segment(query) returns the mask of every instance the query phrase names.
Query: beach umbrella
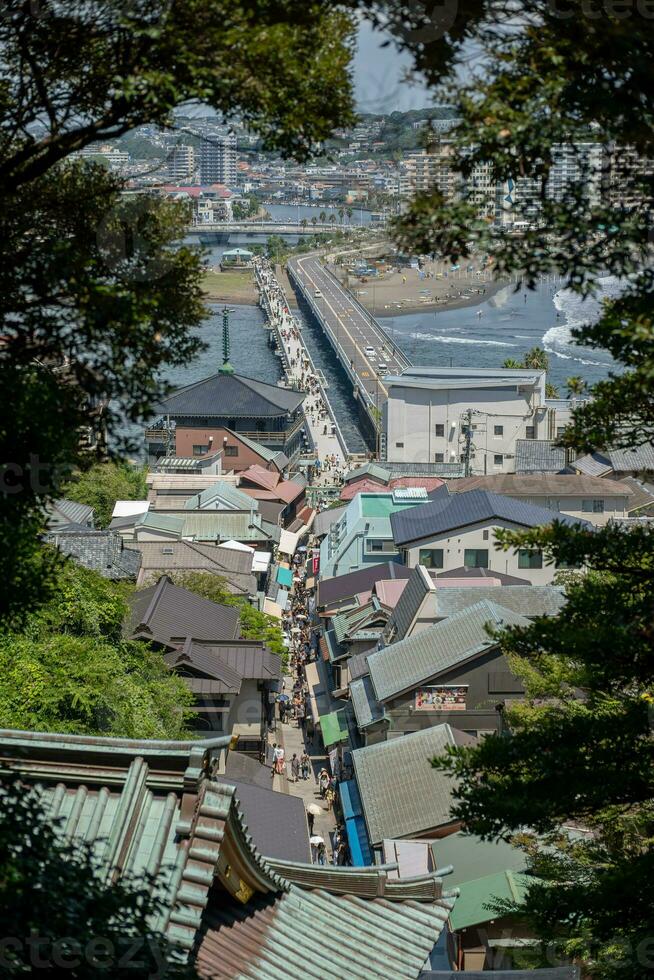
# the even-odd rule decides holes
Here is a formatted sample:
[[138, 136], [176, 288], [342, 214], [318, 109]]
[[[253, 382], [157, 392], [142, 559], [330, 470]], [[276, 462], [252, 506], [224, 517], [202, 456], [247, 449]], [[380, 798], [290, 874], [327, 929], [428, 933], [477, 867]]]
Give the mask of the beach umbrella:
[[320, 815], [323, 811], [321, 807], [314, 803], [312, 803], [307, 807], [307, 811], [314, 816]]
[[310, 838], [310, 844], [314, 846], [318, 846], [322, 844], [324, 844], [324, 840], [321, 836], [315, 835]]

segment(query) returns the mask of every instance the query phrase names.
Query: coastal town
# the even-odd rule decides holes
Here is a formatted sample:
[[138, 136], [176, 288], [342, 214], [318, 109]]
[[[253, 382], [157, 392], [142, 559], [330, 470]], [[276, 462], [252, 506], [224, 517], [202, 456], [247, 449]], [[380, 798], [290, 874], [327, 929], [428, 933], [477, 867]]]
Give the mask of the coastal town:
[[1, 21], [0, 207], [0, 537], [5, 551], [0, 597], [0, 976], [224, 980], [641, 980], [652, 975], [654, 648], [654, 352], [652, 249], [654, 131], [650, 92], [652, 21], [640, 10], [518, 4], [510, 9], [394, 3], [174, 2], [71, 4], [9, 4]]

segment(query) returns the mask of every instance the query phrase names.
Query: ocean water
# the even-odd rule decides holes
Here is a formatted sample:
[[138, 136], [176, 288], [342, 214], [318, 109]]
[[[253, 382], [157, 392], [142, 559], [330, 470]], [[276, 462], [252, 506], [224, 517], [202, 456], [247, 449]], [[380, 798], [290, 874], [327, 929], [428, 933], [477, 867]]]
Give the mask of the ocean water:
[[607, 352], [581, 347], [574, 342], [571, 332], [573, 328], [598, 318], [603, 298], [617, 295], [622, 287], [615, 277], [605, 277], [599, 280], [598, 296], [583, 300], [563, 286], [562, 282], [542, 282], [535, 291], [516, 290], [513, 285], [504, 287], [487, 301], [468, 307], [447, 311], [417, 313], [385, 318], [381, 321], [414, 364], [462, 367], [499, 367], [507, 357], [519, 360], [534, 346], [543, 347], [549, 354], [548, 380], [559, 387], [561, 395], [565, 397], [565, 380], [572, 375], [581, 375], [590, 385], [604, 378], [617, 365]]

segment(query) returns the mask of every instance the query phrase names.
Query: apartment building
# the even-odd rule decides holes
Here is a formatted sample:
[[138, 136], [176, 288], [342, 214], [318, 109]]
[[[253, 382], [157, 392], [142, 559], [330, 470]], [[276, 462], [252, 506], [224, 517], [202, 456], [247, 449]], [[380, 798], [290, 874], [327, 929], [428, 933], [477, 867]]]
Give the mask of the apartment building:
[[569, 419], [570, 403], [545, 398], [545, 371], [532, 369], [417, 368], [411, 366], [400, 375], [388, 377], [383, 381], [389, 392], [382, 419], [386, 460], [392, 463], [464, 463], [468, 475], [508, 473], [515, 472], [516, 441], [520, 440], [553, 439]]
[[166, 160], [166, 170], [168, 179], [174, 182], [183, 181], [192, 178], [195, 168], [195, 154], [192, 146], [184, 144], [177, 144], [171, 148]]
[[201, 184], [221, 183], [226, 184], [235, 183], [237, 176], [237, 162], [236, 137], [233, 133], [218, 135], [207, 135], [203, 140], [200, 146], [198, 155], [199, 159], [200, 179]]

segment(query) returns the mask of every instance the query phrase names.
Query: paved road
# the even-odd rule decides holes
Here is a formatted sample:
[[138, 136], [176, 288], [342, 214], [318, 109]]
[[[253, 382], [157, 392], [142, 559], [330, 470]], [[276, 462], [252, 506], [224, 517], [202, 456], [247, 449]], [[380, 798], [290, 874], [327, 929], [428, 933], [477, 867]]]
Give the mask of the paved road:
[[[371, 398], [373, 404], [377, 405], [387, 397], [387, 391], [381, 379], [385, 374], [397, 374], [409, 365], [408, 361], [370, 313], [366, 311], [322, 264], [319, 258], [310, 256], [291, 261], [299, 279], [306, 285], [310, 295], [329, 324], [334, 335]], [[379, 370], [380, 364], [386, 364], [386, 370]], [[375, 353], [368, 353], [365, 348], [372, 348]], [[316, 291], [320, 292], [321, 296], [315, 297]]]

